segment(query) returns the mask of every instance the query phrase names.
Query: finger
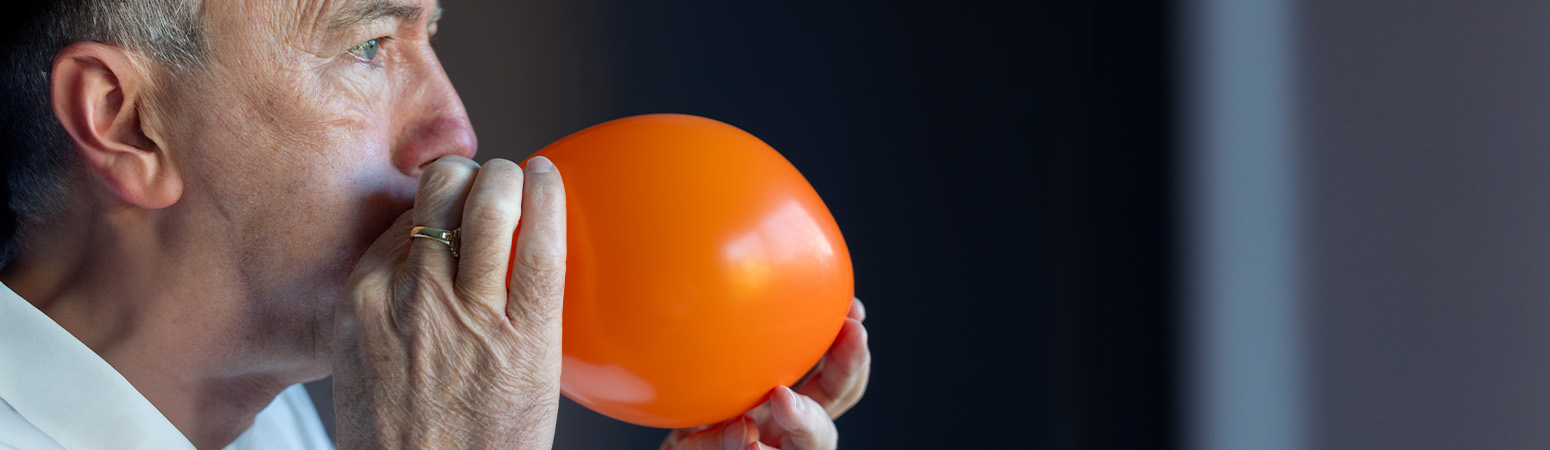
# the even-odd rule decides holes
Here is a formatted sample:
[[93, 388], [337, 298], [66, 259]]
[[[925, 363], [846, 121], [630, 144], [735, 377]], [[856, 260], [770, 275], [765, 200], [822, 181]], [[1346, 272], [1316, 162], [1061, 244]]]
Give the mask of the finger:
[[661, 446], [661, 450], [741, 450], [746, 448], [749, 444], [758, 442], [759, 432], [753, 421], [744, 415], [721, 424], [704, 429], [677, 440], [672, 436]]
[[[450, 230], [458, 228], [461, 218], [462, 206], [478, 169], [478, 164], [466, 158], [455, 156], [445, 156], [432, 163], [421, 175], [414, 208], [414, 225]], [[455, 268], [455, 261], [447, 245], [430, 239], [406, 238], [411, 239], [409, 259], [411, 266], [425, 270], [427, 275], [438, 276], [452, 273]]]
[[754, 420], [757, 425], [760, 432], [760, 442], [774, 444], [778, 445], [785, 435], [785, 431], [773, 418], [773, 404], [776, 391], [772, 389], [769, 399], [759, 407], [744, 414]]
[[485, 164], [477, 173], [464, 204], [460, 225], [461, 241], [456, 280], [456, 285], [465, 298], [481, 302], [504, 315], [507, 298], [505, 280], [508, 272], [513, 240], [521, 214], [523, 171], [515, 162], [503, 159], [493, 159]]
[[771, 406], [773, 421], [784, 432], [781, 441], [781, 450], [833, 450], [837, 445], [837, 431], [832, 420], [821, 405], [809, 397], [800, 395], [781, 385], [771, 397]]
[[716, 427], [720, 427], [737, 419], [733, 419], [726, 422], [719, 423], [687, 428], [680, 428], [672, 430], [664, 441], [661, 447], [664, 450], [672, 448], [680, 441], [689, 436], [704, 430]]
[[544, 324], [558, 325], [558, 317], [562, 303], [565, 265], [567, 255], [566, 238], [566, 209], [563, 185], [559, 172], [546, 157], [534, 157], [528, 161], [525, 171], [522, 204], [522, 221], [511, 259], [511, 300], [507, 306], [507, 313], [514, 323], [533, 325]]
[[859, 322], [864, 322], [866, 315], [866, 311], [864, 306], [858, 297], [854, 297], [848, 314], [848, 318], [854, 319]]
[[743, 414], [756, 422], [755, 423], [760, 425], [761, 432], [773, 430], [768, 426], [771, 422], [770, 409], [770, 404], [768, 401]]
[[869, 380], [871, 356], [868, 346], [868, 335], [864, 326], [856, 319], [847, 319], [835, 341], [824, 358], [825, 365], [815, 377], [813, 381], [802, 387], [801, 393], [817, 400], [828, 413], [831, 418], [837, 418], [856, 404], [864, 394]]

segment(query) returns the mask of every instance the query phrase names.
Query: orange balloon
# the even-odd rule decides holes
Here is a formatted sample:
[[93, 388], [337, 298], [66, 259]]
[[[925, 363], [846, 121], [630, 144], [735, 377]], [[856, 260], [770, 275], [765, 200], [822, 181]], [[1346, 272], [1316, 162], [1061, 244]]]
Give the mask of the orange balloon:
[[598, 413], [635, 424], [663, 428], [693, 427], [727, 420], [762, 404], [773, 387], [794, 383], [826, 353], [842, 326], [853, 297], [853, 275], [848, 251], [837, 225], [817, 193], [788, 161], [760, 139], [725, 123], [689, 115], [657, 114], [624, 118], [593, 126], [553, 143], [536, 154], [550, 158], [562, 173], [567, 197], [568, 257], [564, 299], [562, 393]]

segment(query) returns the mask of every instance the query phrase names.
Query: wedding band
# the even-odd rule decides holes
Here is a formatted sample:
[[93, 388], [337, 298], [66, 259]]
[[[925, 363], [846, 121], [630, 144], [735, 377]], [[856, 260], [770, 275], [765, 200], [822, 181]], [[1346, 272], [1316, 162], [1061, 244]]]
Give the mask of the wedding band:
[[411, 235], [412, 238], [420, 238], [433, 240], [439, 242], [448, 246], [454, 259], [459, 256], [460, 234], [460, 229], [448, 230], [430, 227], [420, 226], [412, 228]]

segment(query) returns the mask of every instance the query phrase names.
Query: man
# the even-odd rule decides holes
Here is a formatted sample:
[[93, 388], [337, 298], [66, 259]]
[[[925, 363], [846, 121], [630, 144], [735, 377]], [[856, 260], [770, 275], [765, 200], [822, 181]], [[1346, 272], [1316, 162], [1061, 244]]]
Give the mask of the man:
[[[549, 448], [557, 411], [565, 243], [563, 169], [536, 157], [524, 169], [505, 159], [474, 164], [475, 138], [463, 108], [428, 43], [441, 12], [434, 0], [242, 1], [151, 0], [58, 0], [23, 9], [15, 38], [6, 41], [0, 104], [8, 211], [0, 251], [0, 448], [327, 448], [316, 416], [295, 384], [334, 375], [338, 446], [345, 448]], [[739, 448], [833, 449], [837, 436], [832, 420], [858, 401], [865, 388], [870, 360], [859, 301], [820, 370], [799, 394], [779, 387], [765, 406], [726, 423], [669, 433], [664, 449]], [[413, 239], [461, 229], [461, 254], [438, 239]], [[513, 243], [519, 217], [524, 231]]]

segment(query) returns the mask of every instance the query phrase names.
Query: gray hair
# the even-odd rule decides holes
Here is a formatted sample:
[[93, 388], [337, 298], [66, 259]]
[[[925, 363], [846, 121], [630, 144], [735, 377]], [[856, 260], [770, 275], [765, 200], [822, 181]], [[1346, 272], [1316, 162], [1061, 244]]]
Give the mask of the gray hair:
[[35, 0], [23, 2], [22, 12], [8, 20], [12, 34], [0, 43], [0, 111], [0, 174], [5, 178], [0, 190], [6, 208], [0, 211], [0, 268], [17, 257], [21, 236], [44, 220], [66, 199], [68, 171], [78, 164], [71, 139], [53, 113], [50, 98], [50, 72], [57, 53], [72, 43], [91, 41], [117, 45], [150, 57], [169, 73], [185, 72], [202, 66], [205, 43], [199, 8], [196, 0]]

